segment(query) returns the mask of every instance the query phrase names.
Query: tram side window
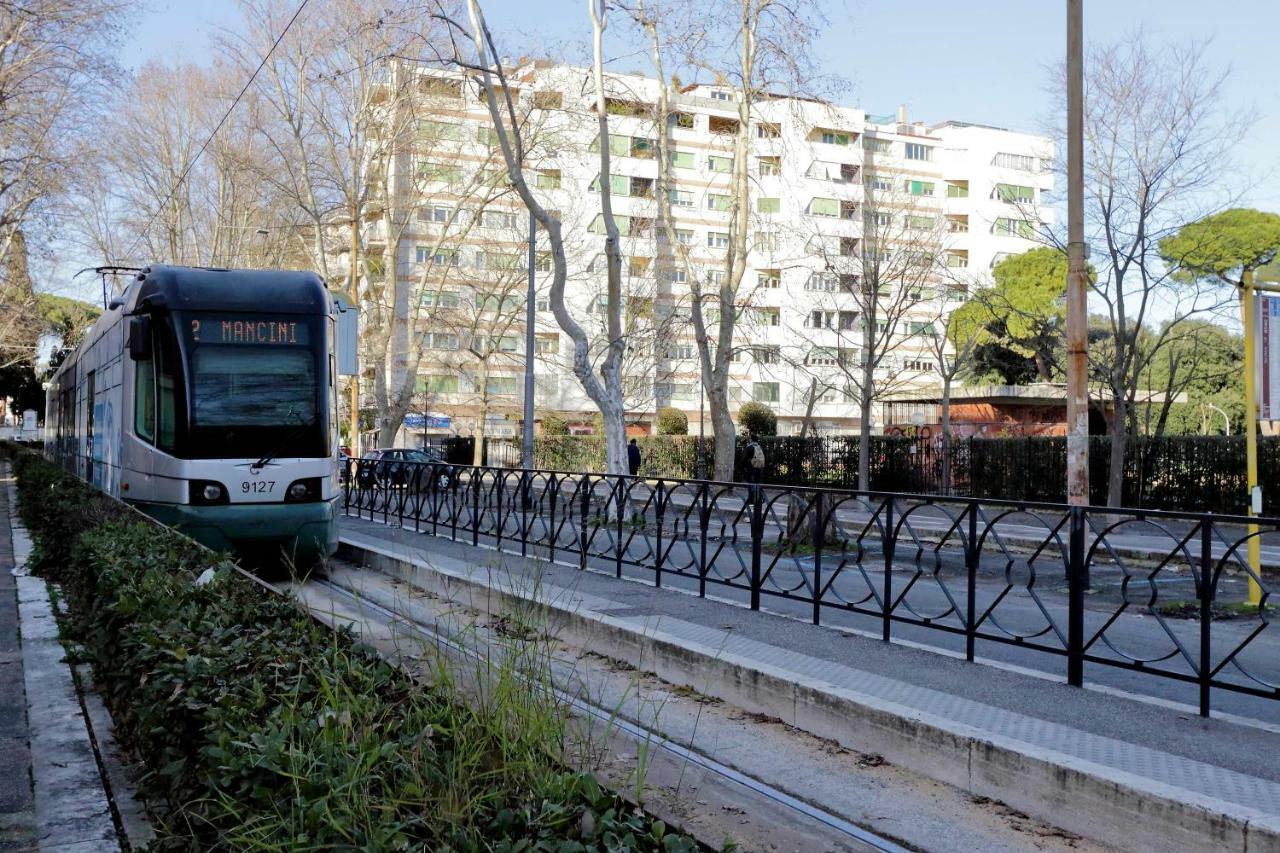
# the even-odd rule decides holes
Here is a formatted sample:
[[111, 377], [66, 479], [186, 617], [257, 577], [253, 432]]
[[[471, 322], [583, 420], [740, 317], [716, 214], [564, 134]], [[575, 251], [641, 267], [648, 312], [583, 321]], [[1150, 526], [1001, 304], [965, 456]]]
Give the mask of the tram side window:
[[176, 394], [179, 363], [172, 330], [168, 323], [153, 325], [152, 360], [135, 363], [135, 430], [139, 437], [166, 450], [174, 450], [176, 430]]
[[135, 362], [135, 430], [138, 437], [150, 443], [155, 442], [156, 399], [155, 360], [150, 360]]
[[159, 447], [172, 452], [175, 447], [178, 390], [181, 367], [174, 331], [171, 323], [167, 318], [163, 325], [156, 325], [156, 345], [154, 349], [156, 365], [158, 440]]

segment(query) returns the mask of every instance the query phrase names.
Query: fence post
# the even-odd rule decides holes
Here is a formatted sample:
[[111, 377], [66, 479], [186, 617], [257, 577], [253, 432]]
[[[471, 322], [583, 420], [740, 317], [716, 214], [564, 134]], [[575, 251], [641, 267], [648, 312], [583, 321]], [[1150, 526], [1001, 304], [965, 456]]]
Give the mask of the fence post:
[[882, 541], [882, 547], [884, 554], [884, 565], [882, 619], [882, 640], [890, 643], [891, 633], [892, 597], [893, 593], [892, 574], [893, 561], [896, 548], [896, 531], [894, 527], [893, 510], [893, 498], [887, 498], [885, 505], [885, 537]]
[[623, 495], [626, 483], [621, 475], [615, 475], [613, 490], [616, 514], [615, 569], [615, 577], [622, 578], [623, 551], [624, 547], [623, 538], [623, 523], [625, 515], [625, 504]]
[[708, 483], [705, 479], [700, 484], [700, 510], [699, 527], [700, 531], [699, 556], [699, 597], [706, 597], [706, 575], [708, 570], [707, 561], [707, 540], [709, 524]]
[[665, 489], [663, 481], [659, 479], [656, 486], [656, 522], [657, 526], [656, 539], [655, 570], [655, 588], [661, 588], [663, 556], [663, 540], [664, 504]]
[[479, 533], [479, 520], [480, 492], [482, 484], [484, 468], [472, 469], [475, 473], [472, 497], [472, 506], [471, 521], [473, 545], [478, 545]]
[[552, 472], [549, 476], [549, 488], [550, 492], [549, 499], [548, 522], [548, 562], [554, 563], [555, 558], [555, 551], [557, 535], [556, 518], [557, 501], [559, 486], [559, 478]]
[[973, 662], [975, 658], [976, 634], [976, 602], [977, 574], [980, 562], [980, 553], [977, 537], [977, 523], [979, 504], [975, 501], [971, 501], [969, 508], [968, 527], [965, 558], [967, 575], [966, 634], [966, 661]]
[[812, 621], [814, 625], [820, 625], [820, 613], [822, 593], [821, 580], [822, 555], [824, 535], [826, 526], [823, 519], [824, 501], [824, 492], [816, 491], [814, 495], [813, 509], [814, 513], [813, 529], [814, 557], [813, 583], [812, 592], [813, 598]]
[[761, 570], [762, 543], [763, 537], [763, 509], [759, 486], [750, 485], [747, 493], [752, 502], [752, 510], [750, 526], [751, 536], [751, 546], [750, 609], [754, 611], [759, 610], [760, 604]]
[[1085, 548], [1085, 507], [1073, 506], [1069, 510], [1069, 600], [1067, 646], [1067, 680], [1069, 685], [1079, 687], [1083, 685], [1084, 625], [1084, 596], [1087, 574]]
[[1200, 618], [1200, 646], [1198, 679], [1199, 687], [1199, 715], [1207, 719], [1210, 715], [1212, 662], [1211, 653], [1212, 604], [1216, 590], [1216, 583], [1212, 575], [1213, 565], [1211, 546], [1212, 536], [1212, 517], [1206, 517], [1201, 523], [1201, 544], [1199, 590]]
[[581, 493], [579, 527], [579, 569], [585, 571], [587, 567], [588, 540], [587, 531], [587, 520], [590, 513], [591, 489], [590, 476], [584, 474], [581, 481]]

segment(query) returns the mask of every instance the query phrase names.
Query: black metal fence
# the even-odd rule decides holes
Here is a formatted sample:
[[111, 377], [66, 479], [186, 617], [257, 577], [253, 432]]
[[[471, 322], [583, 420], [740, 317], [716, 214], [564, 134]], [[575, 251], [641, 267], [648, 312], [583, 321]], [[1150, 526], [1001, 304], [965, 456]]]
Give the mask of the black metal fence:
[[348, 462], [346, 514], [399, 524], [419, 531], [646, 580], [657, 586], [676, 585], [704, 597], [710, 588], [755, 610], [766, 600], [780, 601], [818, 624], [837, 613], [871, 627], [886, 641], [912, 630], [955, 639], [971, 661], [980, 642], [1061, 658], [1069, 684], [1081, 685], [1087, 664], [1136, 671], [1187, 685], [1206, 716], [1214, 689], [1280, 700], [1280, 641], [1270, 629], [1269, 583], [1245, 558], [1249, 541], [1257, 539], [1267, 561], [1280, 564], [1280, 519], [1257, 520], [1258, 533], [1248, 533], [1245, 518], [1183, 513], [1110, 511], [1045, 503], [993, 501], [688, 480], [444, 465], [403, 465], [392, 478], [357, 460]]
[[[1058, 502], [1066, 500], [1065, 437], [959, 438], [952, 440], [950, 489], [943, 481], [942, 445], [937, 436], [928, 439], [888, 436], [871, 437], [870, 486], [876, 491], [950, 494], [976, 498]], [[1126, 450], [1122, 506], [1134, 508], [1227, 513], [1247, 512], [1244, 437], [1130, 437]], [[766, 457], [765, 482], [782, 485], [842, 488], [858, 488], [858, 440], [856, 436], [781, 437], [762, 439]], [[686, 436], [648, 436], [637, 439], [643, 456], [641, 473], [651, 477], [694, 478], [711, 469], [712, 440]], [[599, 472], [605, 469], [603, 440], [597, 436], [539, 437], [535, 443], [535, 467], [542, 469]], [[1100, 436], [1091, 438], [1091, 504], [1106, 505], [1111, 439]], [[1262, 484], [1280, 482], [1280, 437], [1259, 438], [1259, 471]], [[486, 464], [496, 467], [520, 467], [520, 445], [510, 439], [487, 440]], [[1280, 490], [1264, 488], [1264, 511], [1280, 516]], [[739, 460], [735, 480], [747, 480], [744, 462]]]

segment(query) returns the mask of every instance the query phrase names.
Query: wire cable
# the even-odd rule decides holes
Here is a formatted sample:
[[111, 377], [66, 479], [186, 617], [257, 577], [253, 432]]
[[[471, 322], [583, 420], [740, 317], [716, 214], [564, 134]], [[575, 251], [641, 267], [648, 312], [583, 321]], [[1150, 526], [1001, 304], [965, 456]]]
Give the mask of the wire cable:
[[139, 232], [124, 255], [127, 258], [149, 230], [162, 210], [173, 198], [197, 162], [222, 128], [231, 114], [258, 76], [310, 0], [302, 0], [295, 12], [271, 46], [236, 97], [227, 109], [213, 130], [183, 171], [166, 197], [158, 206], [144, 227]]

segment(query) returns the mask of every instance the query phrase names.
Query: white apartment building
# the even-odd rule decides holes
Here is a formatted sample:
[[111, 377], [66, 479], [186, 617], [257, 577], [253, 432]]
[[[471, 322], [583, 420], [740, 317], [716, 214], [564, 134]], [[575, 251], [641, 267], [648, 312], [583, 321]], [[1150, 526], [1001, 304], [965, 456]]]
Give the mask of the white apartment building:
[[[865, 355], [867, 294], [856, 286], [870, 275], [874, 252], [889, 270], [895, 254], [909, 253], [930, 271], [911, 283], [911, 298], [888, 312], [875, 382], [898, 389], [937, 384], [933, 334], [941, 318], [973, 289], [987, 284], [995, 262], [1034, 247], [1040, 224], [1050, 222], [1052, 142], [1042, 137], [955, 121], [932, 125], [908, 121], [905, 108], [890, 117], [798, 98], [777, 97], [754, 104], [750, 140], [750, 248], [739, 293], [730, 393], [732, 408], [756, 399], [778, 412], [780, 434], [796, 433], [807, 413], [821, 433], [853, 433], [859, 428], [855, 367]], [[514, 435], [522, 401], [527, 211], [504, 183], [505, 171], [479, 87], [459, 75], [414, 71], [421, 76], [410, 138], [388, 162], [388, 186], [402, 212], [398, 224], [372, 223], [366, 236], [372, 251], [384, 244], [402, 286], [414, 292], [416, 327], [425, 346], [419, 367], [420, 411], [450, 424], [435, 431]], [[663, 405], [684, 409], [696, 434], [700, 415], [700, 371], [689, 306], [689, 276], [699, 276], [712, 291], [725, 270], [738, 94], [729, 87], [693, 84], [671, 97], [666, 128], [657, 128], [658, 83], [644, 76], [613, 74], [608, 80], [612, 202], [620, 229], [626, 294], [628, 420], [641, 432]], [[536, 62], [510, 72], [511, 94], [526, 128], [526, 174], [543, 204], [562, 219], [568, 263], [566, 302], [577, 320], [592, 333], [602, 328], [604, 235], [600, 219], [598, 129], [589, 69]], [[569, 368], [569, 343], [546, 304], [551, 263], [544, 234], [538, 243], [536, 409], [560, 412], [581, 430], [589, 430], [594, 409]], [[658, 221], [656, 136], [665, 132], [670, 157], [670, 232]]]

